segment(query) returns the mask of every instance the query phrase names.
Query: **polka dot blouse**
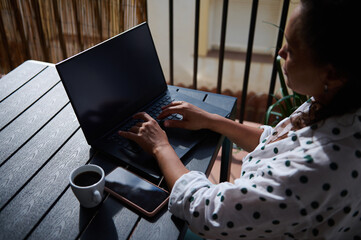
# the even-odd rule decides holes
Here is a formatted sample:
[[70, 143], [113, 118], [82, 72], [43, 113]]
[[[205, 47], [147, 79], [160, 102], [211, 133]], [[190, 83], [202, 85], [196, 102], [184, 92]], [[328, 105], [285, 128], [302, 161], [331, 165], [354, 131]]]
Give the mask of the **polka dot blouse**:
[[[272, 140], [290, 119], [286, 119], [273, 129], [268, 126], [263, 126], [264, 130], [257, 148], [243, 159], [242, 172], [240, 178], [236, 180], [234, 184], [224, 183], [213, 185], [202, 172], [191, 171], [178, 179], [171, 193], [169, 204], [169, 210], [175, 215], [185, 220], [192, 231], [206, 238], [221, 239], [361, 239], [361, 108], [353, 114], [330, 118], [318, 124], [295, 131], [288, 131], [286, 137], [281, 140], [273, 142]], [[305, 103], [297, 111], [304, 111], [308, 109], [309, 103]]]

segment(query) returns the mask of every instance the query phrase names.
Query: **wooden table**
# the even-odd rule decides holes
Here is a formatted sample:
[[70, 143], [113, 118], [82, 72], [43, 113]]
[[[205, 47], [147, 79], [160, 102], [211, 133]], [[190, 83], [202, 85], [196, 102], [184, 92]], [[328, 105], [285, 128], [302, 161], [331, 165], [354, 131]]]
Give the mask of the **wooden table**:
[[[149, 219], [142, 217], [109, 195], [105, 195], [103, 203], [94, 209], [87, 209], [80, 206], [69, 186], [69, 174], [73, 169], [85, 164], [91, 163], [100, 165], [107, 173], [118, 164], [93, 150], [87, 143], [68, 99], [56, 70], [52, 64], [34, 61], [27, 61], [0, 79], [0, 239], [74, 239], [78, 238], [87, 239], [175, 239], [182, 238], [186, 228], [184, 221], [176, 218], [165, 208], [153, 218]], [[188, 169], [202, 171], [208, 175], [223, 140], [222, 136], [213, 134], [183, 159]], [[206, 101], [234, 113], [236, 98], [213, 94], [208, 94]], [[180, 88], [179, 91], [197, 98], [203, 99], [206, 93], [199, 91]]]

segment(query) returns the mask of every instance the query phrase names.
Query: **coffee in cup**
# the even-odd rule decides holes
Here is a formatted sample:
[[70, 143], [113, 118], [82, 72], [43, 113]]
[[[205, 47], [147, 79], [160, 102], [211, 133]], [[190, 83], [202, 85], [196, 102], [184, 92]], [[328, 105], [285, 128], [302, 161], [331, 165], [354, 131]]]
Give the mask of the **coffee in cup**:
[[70, 184], [73, 192], [79, 201], [81, 205], [87, 208], [91, 208], [96, 206], [102, 201], [105, 181], [105, 176], [104, 172], [102, 168], [96, 165], [90, 164], [79, 167], [72, 171], [70, 175]]

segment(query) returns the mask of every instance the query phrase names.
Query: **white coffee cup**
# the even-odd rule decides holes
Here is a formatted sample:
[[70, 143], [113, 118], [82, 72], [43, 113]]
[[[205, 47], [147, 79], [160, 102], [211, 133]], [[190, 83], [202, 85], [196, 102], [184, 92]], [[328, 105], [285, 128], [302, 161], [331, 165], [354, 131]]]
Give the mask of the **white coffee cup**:
[[89, 164], [77, 168], [72, 171], [70, 175], [70, 184], [73, 192], [83, 207], [90, 208], [97, 206], [102, 200], [105, 182], [105, 174], [102, 168], [96, 165]]

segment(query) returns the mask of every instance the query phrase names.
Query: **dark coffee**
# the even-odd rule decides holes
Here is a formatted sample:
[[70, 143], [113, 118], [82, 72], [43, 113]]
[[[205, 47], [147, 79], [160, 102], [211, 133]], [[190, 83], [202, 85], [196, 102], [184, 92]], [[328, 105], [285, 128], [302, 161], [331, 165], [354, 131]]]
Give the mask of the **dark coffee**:
[[92, 185], [96, 183], [101, 179], [101, 175], [99, 173], [92, 171], [87, 171], [79, 174], [75, 177], [73, 182], [74, 182], [75, 185], [83, 187]]

